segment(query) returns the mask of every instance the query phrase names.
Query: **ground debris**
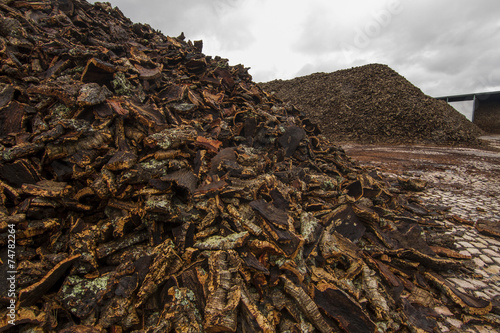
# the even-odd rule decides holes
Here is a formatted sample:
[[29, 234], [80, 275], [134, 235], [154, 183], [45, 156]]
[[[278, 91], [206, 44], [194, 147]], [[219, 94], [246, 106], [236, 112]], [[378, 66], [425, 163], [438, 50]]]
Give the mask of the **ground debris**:
[[500, 238], [500, 227], [498, 223], [498, 222], [491, 221], [487, 220], [478, 220], [476, 224], [475, 223], [475, 228], [481, 233], [486, 235]]
[[[428, 210], [390, 190], [388, 183], [375, 171], [360, 167], [339, 148], [323, 138], [315, 125], [295, 109], [259, 88], [242, 65], [229, 66], [226, 59], [201, 54], [202, 42], [164, 36], [147, 25], [133, 23], [108, 3], [90, 4], [82, 0], [52, 1], [8, 1], [0, 6], [3, 25], [13, 29], [1, 29], [0, 114], [0, 128], [0, 244], [7, 245], [9, 224], [15, 225], [18, 266], [17, 326], [23, 331], [66, 332], [247, 332], [300, 331], [338, 332], [416, 331], [436, 329], [436, 318], [428, 314], [437, 306], [449, 307], [459, 319], [464, 313], [485, 319], [492, 307], [488, 300], [472, 298], [448, 286], [439, 273], [459, 268], [467, 257], [442, 247], [430, 247], [423, 237], [423, 227], [432, 228]], [[5, 320], [0, 323], [0, 332], [10, 328]], [[1, 250], [2, 262], [8, 252]], [[2, 295], [7, 285], [1, 281]]]

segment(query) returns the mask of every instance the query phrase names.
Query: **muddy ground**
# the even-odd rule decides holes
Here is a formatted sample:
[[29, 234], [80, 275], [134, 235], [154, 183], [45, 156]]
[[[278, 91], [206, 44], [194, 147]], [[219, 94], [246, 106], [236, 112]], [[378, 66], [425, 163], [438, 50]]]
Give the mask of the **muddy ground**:
[[461, 217], [475, 222], [479, 219], [488, 219], [500, 222], [500, 135], [482, 137], [485, 146], [478, 148], [448, 147], [431, 146], [371, 145], [363, 145], [348, 143], [342, 144], [348, 155], [359, 161], [361, 165], [375, 166], [390, 179], [402, 175], [420, 178], [428, 182], [427, 188], [417, 195], [424, 201], [433, 204], [441, 204], [449, 207], [451, 212]]

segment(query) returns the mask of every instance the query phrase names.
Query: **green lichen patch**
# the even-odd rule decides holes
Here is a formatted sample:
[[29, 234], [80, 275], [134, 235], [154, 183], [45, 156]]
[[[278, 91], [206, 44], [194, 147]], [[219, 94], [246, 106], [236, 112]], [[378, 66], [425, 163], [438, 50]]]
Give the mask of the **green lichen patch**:
[[111, 82], [114, 92], [118, 95], [122, 95], [131, 96], [133, 92], [134, 87], [133, 86], [126, 78], [124, 73], [118, 72], [114, 74], [114, 78]]
[[59, 293], [62, 305], [74, 315], [80, 318], [84, 318], [90, 314], [103, 296], [107, 289], [108, 283], [110, 276], [106, 275], [92, 279], [87, 279], [74, 275], [68, 277], [65, 282]]
[[51, 116], [53, 120], [57, 120], [64, 119], [68, 118], [71, 113], [71, 109], [63, 104], [57, 104], [51, 111]]
[[249, 232], [246, 231], [238, 233], [234, 233], [227, 236], [221, 236], [217, 235], [201, 241], [195, 243], [194, 247], [203, 250], [227, 250], [236, 248], [241, 247], [249, 236]]
[[150, 196], [146, 202], [145, 201], [145, 206], [147, 210], [152, 211], [165, 213], [169, 213], [173, 211], [174, 209], [172, 206], [172, 195], [159, 195], [157, 196]]

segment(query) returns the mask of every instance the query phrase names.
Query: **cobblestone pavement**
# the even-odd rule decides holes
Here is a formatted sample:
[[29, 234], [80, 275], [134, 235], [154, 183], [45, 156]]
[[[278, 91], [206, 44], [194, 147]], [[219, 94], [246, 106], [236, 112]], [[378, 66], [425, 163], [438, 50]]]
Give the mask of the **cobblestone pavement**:
[[[500, 301], [500, 239], [479, 234], [473, 225], [479, 220], [488, 220], [500, 223], [500, 149], [500, 136], [488, 137], [490, 145], [487, 149], [411, 146], [365, 146], [349, 144], [343, 146], [347, 153], [363, 165], [376, 166], [389, 182], [397, 182], [397, 177], [403, 176], [423, 180], [428, 183], [424, 191], [415, 193], [414, 197], [425, 206], [439, 205], [446, 209], [446, 215], [437, 222], [444, 232], [439, 236], [445, 239], [451, 239], [450, 245], [463, 255], [470, 256], [470, 260], [465, 261], [467, 271], [451, 272], [444, 277], [461, 292], [489, 300]], [[500, 332], [500, 316], [493, 314], [492, 319], [497, 323], [476, 323], [465, 318], [458, 318], [446, 307], [435, 309], [441, 314], [442, 320], [439, 324], [441, 332]]]

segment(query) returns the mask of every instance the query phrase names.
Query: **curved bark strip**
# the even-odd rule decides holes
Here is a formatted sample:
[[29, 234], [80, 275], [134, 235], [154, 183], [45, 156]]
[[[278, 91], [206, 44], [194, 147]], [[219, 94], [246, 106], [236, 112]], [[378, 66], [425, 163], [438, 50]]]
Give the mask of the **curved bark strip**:
[[346, 332], [360, 333], [363, 332], [376, 332], [377, 328], [357, 302], [355, 301], [343, 291], [332, 284], [320, 283], [314, 291], [314, 301], [325, 313], [339, 323], [339, 326]]
[[280, 277], [284, 283], [284, 288], [285, 292], [291, 296], [295, 301], [298, 307], [318, 330], [323, 333], [331, 332], [332, 329], [324, 319], [319, 311], [318, 307], [314, 301], [300, 286], [296, 286], [295, 284], [285, 277]]
[[437, 274], [430, 272], [424, 273], [428, 279], [433, 283], [449, 297], [451, 298], [453, 302], [460, 306], [468, 313], [476, 315], [486, 314], [490, 312], [492, 308], [492, 302], [462, 293], [452, 286], [445, 280]]
[[209, 258], [209, 267], [211, 275], [208, 286], [209, 293], [205, 310], [205, 314], [204, 329], [208, 332], [223, 332], [228, 331], [235, 332], [238, 323], [237, 318], [237, 311], [241, 296], [241, 287], [239, 282], [238, 271], [240, 264], [239, 258], [235, 252], [231, 251], [219, 251], [211, 254]]
[[[433, 308], [452, 308], [451, 320], [440, 322], [450, 331], [455, 320], [492, 320], [490, 302], [461, 293], [443, 281], [449, 271], [465, 273], [462, 260], [470, 258], [431, 241], [444, 230], [436, 220], [442, 212], [428, 210], [411, 199], [406, 189], [421, 190], [424, 183], [390, 182], [375, 170], [361, 167], [338, 146], [322, 137], [318, 126], [293, 105], [285, 103], [253, 82], [247, 67], [229, 65], [228, 59], [202, 54], [203, 42], [187, 40], [184, 35], [169, 38], [146, 24], [133, 23], [107, 2], [90, 3], [82, 0], [0, 1], [0, 258], [5, 272], [15, 272], [15, 287], [4, 279], [0, 283], [1, 291], [13, 287], [18, 298], [15, 323], [19, 331], [156, 333], [165, 332], [376, 332], [424, 331], [435, 328]], [[483, 221], [475, 228], [494, 235], [496, 230]], [[0, 331], [9, 329], [4, 307]], [[340, 116], [338, 123], [353, 126]], [[331, 100], [331, 91], [319, 91]], [[373, 83], [367, 78], [360, 89]]]

